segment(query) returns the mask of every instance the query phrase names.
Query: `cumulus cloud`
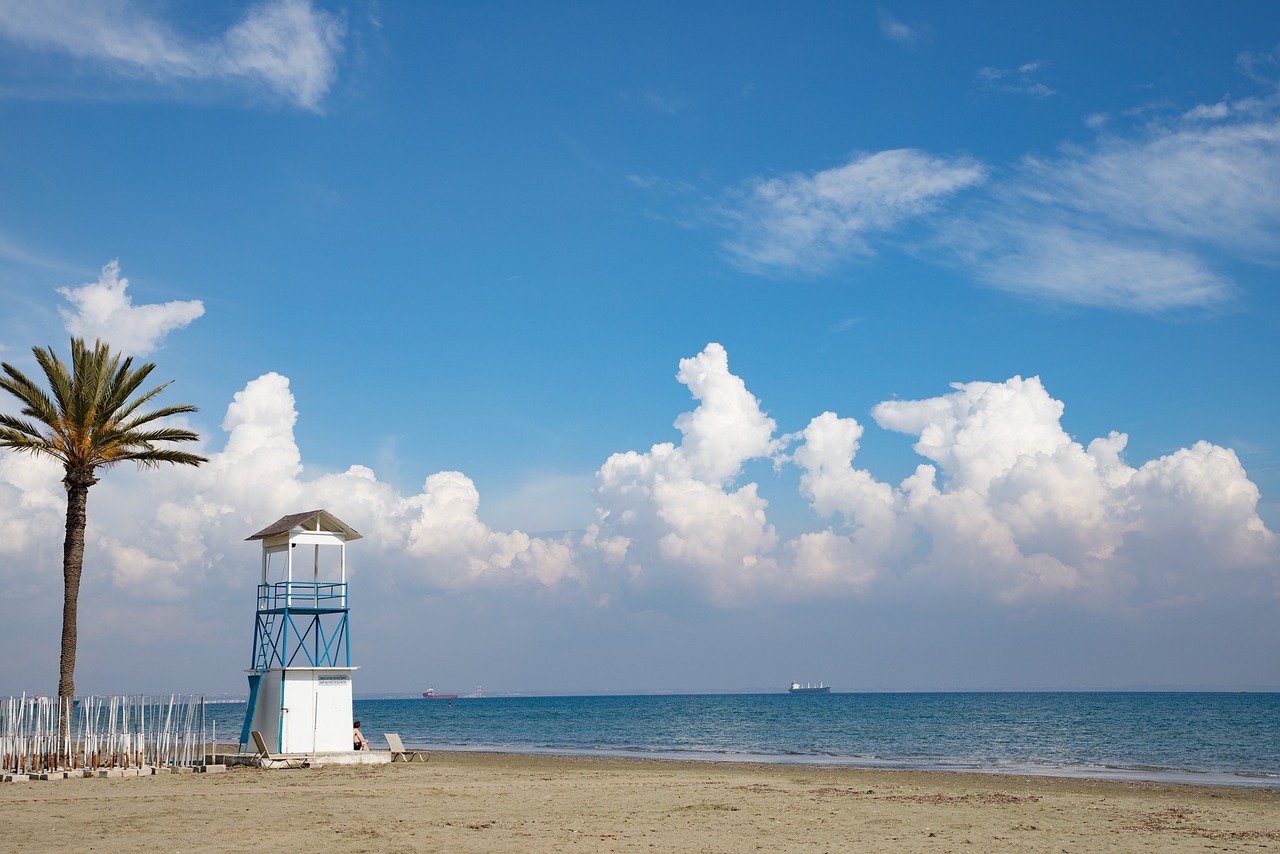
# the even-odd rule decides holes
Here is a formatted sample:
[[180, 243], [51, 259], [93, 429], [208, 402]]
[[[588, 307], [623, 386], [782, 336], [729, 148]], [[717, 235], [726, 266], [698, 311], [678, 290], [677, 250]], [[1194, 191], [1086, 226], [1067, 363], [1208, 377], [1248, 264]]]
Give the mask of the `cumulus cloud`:
[[[91, 491], [87, 564], [107, 569], [105, 574], [92, 573], [92, 584], [109, 583], [137, 601], [182, 603], [198, 608], [206, 598], [255, 583], [254, 552], [245, 550], [244, 537], [283, 515], [324, 506], [365, 535], [355, 571], [368, 581], [371, 567], [378, 567], [377, 587], [409, 592], [528, 587], [554, 589], [574, 582], [579, 572], [568, 542], [493, 530], [478, 520], [479, 495], [472, 480], [457, 471], [431, 474], [418, 494], [403, 495], [361, 465], [340, 472], [308, 477], [293, 435], [297, 414], [288, 379], [272, 372], [248, 383], [229, 404], [222, 427], [226, 439], [221, 451], [204, 450], [210, 461], [201, 468], [114, 472]], [[48, 532], [61, 530], [65, 502], [58, 465], [0, 450], [0, 549], [14, 552], [0, 565], [0, 587], [12, 587], [30, 573], [38, 553], [51, 568], [60, 565], [61, 536], [51, 539]]]
[[0, 557], [0, 565], [7, 565], [14, 571], [10, 573], [0, 572], [0, 589], [10, 589], [11, 585], [25, 583], [23, 571], [40, 562], [39, 557], [51, 555], [52, 551], [47, 545], [41, 549], [41, 532], [61, 530], [65, 523], [65, 495], [61, 482], [64, 473], [59, 465], [51, 459], [0, 451]]
[[185, 327], [204, 314], [203, 302], [196, 300], [134, 306], [127, 292], [128, 279], [121, 277], [118, 260], [113, 260], [103, 267], [96, 282], [86, 283], [77, 288], [58, 288], [59, 292], [74, 306], [75, 311], [59, 308], [67, 330], [73, 336], [91, 341], [100, 339], [111, 344], [116, 350], [132, 355], [143, 356], [157, 349], [167, 333]]
[[191, 39], [131, 0], [43, 0], [37, 3], [0, 3], [0, 36], [38, 50], [52, 50], [92, 62], [118, 74], [167, 82], [191, 80], [228, 80], [261, 89], [308, 110], [317, 111], [337, 76], [337, 61], [345, 28], [340, 19], [314, 7], [309, 0], [268, 0], [250, 6], [242, 18], [223, 33], [203, 41]]
[[821, 272], [850, 257], [872, 254], [872, 241], [885, 236], [904, 223], [934, 211], [950, 196], [985, 181], [986, 171], [979, 163], [963, 158], [943, 158], [908, 148], [856, 156], [844, 165], [815, 173], [752, 179], [727, 199], [720, 212], [724, 221], [736, 235], [724, 244], [735, 262], [750, 270]]
[[1275, 573], [1276, 539], [1257, 516], [1258, 492], [1232, 451], [1203, 442], [1132, 469], [1121, 457], [1128, 438], [1118, 432], [1092, 441], [1087, 448], [1069, 438], [1059, 424], [1064, 405], [1050, 397], [1038, 378], [1013, 378], [1005, 382], [956, 384], [951, 394], [929, 400], [881, 403], [871, 413], [880, 426], [919, 437], [913, 448], [930, 462], [901, 485], [902, 520], [927, 534], [933, 544], [932, 553], [915, 568], [935, 577], [962, 574], [984, 579], [1001, 598], [1019, 600], [1069, 593], [1093, 604], [1150, 604], [1201, 589], [1219, 572], [1244, 566]]
[[184, 490], [193, 497], [181, 499], [217, 510], [218, 521], [210, 527], [214, 537], [240, 531], [302, 508], [324, 506], [369, 536], [369, 542], [380, 554], [393, 556], [404, 585], [450, 589], [506, 583], [534, 583], [552, 587], [575, 576], [577, 571], [564, 543], [533, 538], [521, 532], [496, 532], [478, 520], [479, 494], [470, 478], [458, 472], [439, 472], [427, 478], [420, 494], [404, 496], [383, 482], [366, 466], [353, 466], [343, 472], [307, 479], [292, 431], [298, 415], [287, 378], [272, 372], [246, 385], [228, 409], [222, 428], [229, 433], [224, 451], [211, 456], [208, 466], [183, 473], [188, 480]]
[[[1062, 430], [1063, 403], [1051, 397], [1038, 378], [956, 384], [950, 394], [918, 401], [886, 401], [871, 412], [878, 427], [916, 436], [915, 451], [927, 461], [896, 487], [854, 464], [865, 429], [855, 420], [826, 411], [797, 433], [774, 439], [773, 425], [739, 379], [729, 372], [723, 349], [713, 345], [693, 360], [682, 362], [680, 375], [701, 405], [677, 422], [685, 439], [611, 457], [598, 473], [597, 498], [602, 518], [590, 536], [608, 542], [634, 591], [656, 583], [692, 588], [719, 605], [816, 596], [937, 596], [956, 591], [1014, 605], [1064, 600], [1088, 608], [1140, 608], [1177, 602], [1217, 585], [1223, 573], [1247, 568], [1260, 589], [1275, 595], [1277, 542], [1257, 515], [1258, 492], [1232, 451], [1203, 442], [1133, 468], [1122, 459], [1127, 437], [1117, 432], [1082, 445]], [[737, 482], [748, 459], [771, 459], [800, 468], [800, 493], [830, 526], [783, 541], [770, 524], [759, 484]], [[713, 465], [705, 464], [709, 450], [718, 444]]]
[[[1124, 461], [1127, 437], [1117, 431], [1082, 444], [1062, 430], [1063, 407], [1036, 377], [961, 383], [933, 399], [885, 401], [870, 412], [876, 428], [913, 435], [922, 463], [898, 485], [883, 481], [856, 462], [868, 428], [855, 419], [824, 411], [796, 433], [784, 434], [729, 364], [725, 348], [713, 343], [681, 362], [676, 376], [698, 404], [674, 420], [681, 439], [609, 456], [595, 475], [596, 520], [587, 530], [552, 537], [495, 529], [480, 520], [481, 497], [472, 479], [457, 470], [430, 474], [416, 494], [404, 495], [364, 466], [309, 476], [293, 434], [298, 415], [288, 379], [272, 372], [247, 383], [226, 409], [223, 446], [203, 468], [111, 475], [92, 491], [89, 560], [110, 568], [109, 583], [139, 600], [193, 608], [217, 584], [251, 585], [243, 537], [285, 513], [324, 506], [367, 536], [355, 572], [365, 582], [410, 598], [450, 591], [520, 591], [586, 603], [644, 608], [675, 596], [720, 607], [818, 599], [925, 600], [961, 595], [1021, 608], [1052, 602], [1101, 611], [1176, 606], [1218, 596], [1226, 588], [1273, 596], [1280, 592], [1277, 540], [1257, 515], [1259, 495], [1233, 451], [1204, 441], [1136, 466]], [[56, 465], [0, 451], [0, 588], [25, 596], [33, 566], [57, 567], [59, 546], [47, 534], [60, 529], [64, 499]], [[799, 494], [815, 512], [812, 529], [783, 539], [769, 518], [767, 494], [779, 481], [744, 482], [746, 471], [782, 471], [799, 470]]]
[[647, 453], [631, 451], [612, 455], [597, 473], [596, 497], [601, 523], [588, 534], [591, 543], [603, 540], [612, 549], [611, 562], [626, 561], [632, 581], [644, 588], [671, 582], [686, 583], [707, 592], [714, 601], [735, 601], [743, 582], [770, 569], [760, 561], [777, 544], [777, 534], [765, 518], [766, 503], [753, 483], [731, 488], [746, 461], [771, 455], [779, 447], [774, 437], [775, 424], [761, 409], [740, 378], [729, 372], [727, 352], [719, 344], [711, 344], [699, 355], [681, 361], [677, 377], [699, 401], [699, 406], [675, 420], [683, 442], [655, 444]]

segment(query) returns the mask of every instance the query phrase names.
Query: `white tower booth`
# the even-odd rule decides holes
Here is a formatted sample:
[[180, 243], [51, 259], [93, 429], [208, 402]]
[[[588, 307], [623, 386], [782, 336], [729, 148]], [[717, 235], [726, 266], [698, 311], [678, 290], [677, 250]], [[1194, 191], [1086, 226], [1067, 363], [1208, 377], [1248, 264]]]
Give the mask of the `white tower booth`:
[[249, 697], [240, 744], [247, 746], [253, 730], [261, 732], [269, 749], [282, 753], [315, 753], [353, 750], [352, 672], [350, 652], [345, 544], [362, 536], [324, 509], [286, 516], [246, 540], [262, 542], [262, 561], [249, 681]]

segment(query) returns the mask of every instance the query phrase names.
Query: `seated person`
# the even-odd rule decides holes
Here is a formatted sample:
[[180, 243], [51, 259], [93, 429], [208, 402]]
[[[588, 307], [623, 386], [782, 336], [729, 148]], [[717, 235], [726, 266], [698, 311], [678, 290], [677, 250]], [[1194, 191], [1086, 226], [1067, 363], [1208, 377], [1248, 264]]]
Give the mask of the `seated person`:
[[364, 736], [361, 731], [361, 721], [355, 720], [353, 727], [353, 750], [369, 750], [369, 742]]

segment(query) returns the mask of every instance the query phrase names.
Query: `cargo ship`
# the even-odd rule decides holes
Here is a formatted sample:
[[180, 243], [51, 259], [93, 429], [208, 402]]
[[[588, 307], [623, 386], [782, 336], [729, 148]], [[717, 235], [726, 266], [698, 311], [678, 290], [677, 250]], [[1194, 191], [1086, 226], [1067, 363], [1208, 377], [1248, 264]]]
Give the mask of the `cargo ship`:
[[450, 700], [458, 697], [458, 693], [448, 693], [436, 692], [434, 688], [429, 688], [421, 695], [425, 698], [432, 699], [445, 699]]
[[792, 682], [788, 690], [789, 694], [823, 694], [830, 693], [830, 687], [821, 682], [816, 684], [805, 682], [807, 683]]

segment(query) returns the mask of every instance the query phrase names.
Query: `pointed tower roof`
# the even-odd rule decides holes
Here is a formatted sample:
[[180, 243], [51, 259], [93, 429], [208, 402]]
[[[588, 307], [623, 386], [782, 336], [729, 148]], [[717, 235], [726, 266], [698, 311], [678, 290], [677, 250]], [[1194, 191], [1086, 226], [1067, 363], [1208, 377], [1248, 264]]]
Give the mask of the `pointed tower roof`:
[[259, 532], [247, 537], [246, 541], [267, 539], [285, 534], [295, 529], [341, 533], [346, 541], [362, 538], [361, 534], [325, 510], [321, 509], [284, 516]]

